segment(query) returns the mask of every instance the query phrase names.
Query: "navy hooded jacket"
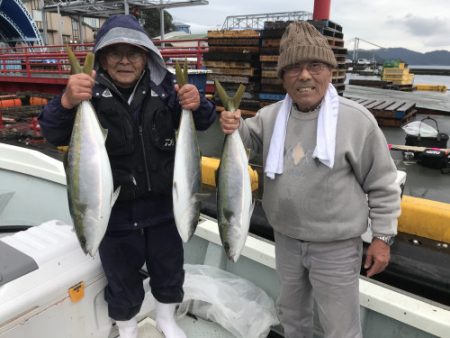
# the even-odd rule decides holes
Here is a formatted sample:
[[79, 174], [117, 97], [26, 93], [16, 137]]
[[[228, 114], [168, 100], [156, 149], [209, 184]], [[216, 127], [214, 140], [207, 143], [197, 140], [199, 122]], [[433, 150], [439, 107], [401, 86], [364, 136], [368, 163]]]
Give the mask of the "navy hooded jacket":
[[[149, 61], [144, 74], [135, 87], [133, 99], [129, 104], [104, 70], [98, 67], [96, 80], [91, 101], [104, 128], [109, 129], [106, 145], [113, 172], [115, 186], [123, 186], [119, 198], [112, 211], [108, 230], [122, 230], [159, 224], [173, 220], [171, 189], [175, 143], [166, 141], [174, 138], [179, 122], [181, 109], [173, 86], [175, 82], [174, 76], [168, 72], [158, 51], [137, 21], [133, 16], [121, 15], [109, 18], [98, 32], [94, 49], [96, 53], [108, 45], [118, 43], [129, 43], [149, 49]], [[61, 104], [61, 95], [52, 99], [39, 116], [42, 133], [49, 142], [55, 145], [68, 145], [77, 109], [65, 110]], [[205, 130], [214, 122], [216, 114], [214, 104], [201, 95], [200, 107], [193, 113], [196, 129]]]

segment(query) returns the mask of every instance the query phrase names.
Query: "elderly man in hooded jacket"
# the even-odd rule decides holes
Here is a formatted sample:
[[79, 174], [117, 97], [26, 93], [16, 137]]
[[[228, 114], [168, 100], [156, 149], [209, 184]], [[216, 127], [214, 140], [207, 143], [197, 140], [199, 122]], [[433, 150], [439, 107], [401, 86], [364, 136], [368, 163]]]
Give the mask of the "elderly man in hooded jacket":
[[109, 18], [98, 31], [94, 48], [96, 56], [96, 68], [91, 75], [77, 74], [70, 76], [64, 93], [51, 101], [44, 109], [39, 118], [42, 131], [47, 140], [55, 145], [65, 145], [69, 143], [77, 105], [83, 100], [91, 100], [102, 127], [108, 130], [106, 146], [112, 169], [115, 188], [121, 186], [120, 195], [112, 210], [107, 231], [98, 251], [108, 282], [105, 292], [110, 317], [116, 321], [121, 338], [136, 338], [138, 331], [136, 316], [140, 309], [145, 295], [140, 272], [141, 267], [146, 263], [150, 278], [151, 291], [156, 300], [156, 322], [167, 338], [182, 338], [186, 336], [174, 319], [175, 306], [183, 299], [183, 285], [184, 279], [182, 242], [175, 225], [172, 207], [172, 184], [175, 149], [175, 131], [179, 124], [181, 109], [192, 109], [196, 128], [203, 131], [215, 121], [215, 105], [200, 94], [194, 85], [188, 84], [180, 88], [175, 83], [174, 77], [166, 68], [161, 55], [135, 17], [128, 15], [117, 15]]

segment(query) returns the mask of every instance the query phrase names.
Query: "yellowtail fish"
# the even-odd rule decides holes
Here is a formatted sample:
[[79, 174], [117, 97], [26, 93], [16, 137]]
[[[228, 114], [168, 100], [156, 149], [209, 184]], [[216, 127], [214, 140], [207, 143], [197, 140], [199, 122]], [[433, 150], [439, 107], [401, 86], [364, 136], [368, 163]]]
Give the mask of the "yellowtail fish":
[[[101, 127], [93, 107], [89, 101], [82, 101], [78, 106], [67, 155], [65, 162], [65, 167], [68, 191], [69, 209], [74, 224], [74, 228], [81, 246], [84, 252], [94, 256], [97, 251], [106, 231], [110, 216], [111, 210], [120, 192], [120, 187], [114, 192], [113, 178], [109, 160], [105, 145], [107, 131]], [[95, 56], [91, 53], [86, 56], [83, 72], [91, 74]], [[72, 66], [72, 72], [79, 73], [81, 68], [72, 51], [68, 49], [69, 58]]]
[[[234, 262], [237, 261], [245, 244], [249, 229], [251, 216], [253, 212], [254, 206], [252, 199], [251, 181], [248, 169], [248, 158], [247, 153], [237, 129], [231, 134], [225, 136], [224, 146], [218, 171], [217, 186], [217, 212], [219, 231], [222, 244], [228, 258]], [[230, 98], [225, 91], [220, 82], [216, 81], [216, 89], [223, 104], [226, 110], [231, 111], [235, 111], [238, 107], [242, 96], [245, 90], [245, 86], [240, 85], [234, 97]]]
[[[180, 124], [178, 132], [175, 155], [173, 185], [172, 193], [174, 218], [178, 231], [183, 242], [188, 242], [194, 233], [199, 220], [202, 196], [201, 192], [201, 157], [193, 118], [191, 110], [182, 109]], [[187, 66], [186, 63], [183, 72], [177, 62], [176, 71], [177, 81], [180, 87], [187, 83]]]

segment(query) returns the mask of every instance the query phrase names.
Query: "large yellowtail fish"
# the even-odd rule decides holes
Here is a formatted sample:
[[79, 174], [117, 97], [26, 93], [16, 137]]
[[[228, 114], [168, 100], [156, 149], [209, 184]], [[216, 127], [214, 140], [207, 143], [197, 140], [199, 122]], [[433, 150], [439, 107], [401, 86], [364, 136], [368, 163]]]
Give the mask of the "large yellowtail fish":
[[[93, 256], [97, 251], [106, 231], [112, 207], [120, 193], [120, 187], [114, 192], [111, 167], [105, 146], [107, 131], [101, 127], [93, 107], [89, 101], [82, 101], [78, 107], [65, 163], [65, 167], [68, 191], [69, 208], [79, 242], [84, 252]], [[73, 52], [67, 47], [67, 51], [71, 64], [73, 73], [81, 73], [81, 68]], [[91, 74], [94, 62], [94, 54], [90, 53], [86, 57], [83, 72]]]
[[[225, 140], [216, 182], [217, 190], [217, 212], [219, 231], [223, 247], [229, 259], [236, 263], [245, 244], [249, 229], [251, 216], [253, 212], [254, 206], [252, 199], [251, 181], [248, 169], [248, 158], [247, 153], [237, 129], [231, 134], [225, 136]], [[215, 86], [221, 100], [226, 110], [231, 111], [235, 111], [238, 107], [242, 96], [245, 90], [245, 86], [240, 85], [234, 97], [230, 98], [225, 91], [220, 82], [216, 81]]]
[[[194, 233], [199, 219], [201, 206], [200, 202], [201, 198], [201, 157], [193, 118], [191, 110], [182, 110], [176, 145], [172, 194], [173, 200], [173, 209], [175, 221], [178, 231], [183, 242], [187, 243]], [[187, 83], [187, 64], [185, 64], [183, 71], [178, 63], [176, 65], [176, 73], [177, 81], [180, 87]]]

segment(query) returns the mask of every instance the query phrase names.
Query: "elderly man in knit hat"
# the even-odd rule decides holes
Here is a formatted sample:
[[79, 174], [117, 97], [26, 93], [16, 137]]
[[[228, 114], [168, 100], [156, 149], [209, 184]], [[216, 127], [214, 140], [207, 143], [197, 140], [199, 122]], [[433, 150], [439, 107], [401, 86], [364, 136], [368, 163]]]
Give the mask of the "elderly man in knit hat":
[[384, 270], [390, 260], [390, 245], [397, 228], [397, 219], [400, 213], [400, 189], [396, 182], [396, 168], [390, 155], [385, 138], [372, 114], [359, 104], [339, 96], [331, 83], [333, 69], [337, 65], [334, 55], [325, 38], [308, 22], [294, 22], [288, 26], [281, 40], [277, 70], [287, 94], [283, 100], [262, 108], [254, 117], [242, 120], [240, 111], [222, 111], [220, 119], [223, 132], [228, 134], [238, 129], [245, 145], [263, 156], [264, 168], [264, 192], [262, 204], [268, 220], [274, 230], [277, 272], [281, 283], [280, 293], [277, 304], [280, 321], [288, 338], [313, 337], [313, 302], [317, 305], [316, 311], [325, 337], [341, 338], [362, 337], [359, 312], [359, 294], [358, 285], [362, 256], [362, 234], [367, 230], [369, 218], [374, 237], [367, 251], [364, 267], [369, 277]]
[[112, 210], [106, 234], [99, 248], [99, 253], [108, 282], [105, 292], [110, 317], [116, 320], [121, 338], [137, 338], [138, 328], [135, 317], [141, 307], [144, 297], [141, 268], [145, 262], [150, 278], [151, 291], [156, 300], [156, 322], [167, 338], [186, 338], [185, 334], [177, 325], [174, 319], [175, 305], [183, 300], [183, 283], [184, 279], [182, 242], [175, 225], [172, 207], [172, 183], [175, 148], [175, 131], [178, 127], [182, 108], [192, 110], [196, 127], [205, 130], [215, 121], [215, 106], [202, 95], [194, 85], [187, 84], [180, 88], [175, 83], [174, 76], [166, 69], [161, 55], [135, 17], [128, 15], [117, 15], [109, 18], [98, 31], [94, 48], [98, 65], [92, 75], [77, 74], [70, 77], [65, 91], [46, 106], [40, 116], [40, 125], [47, 140], [56, 145], [68, 144], [73, 126], [76, 108], [81, 101], [91, 99], [101, 125], [108, 130], [106, 145], [112, 169], [115, 188], [121, 186], [120, 195]]

